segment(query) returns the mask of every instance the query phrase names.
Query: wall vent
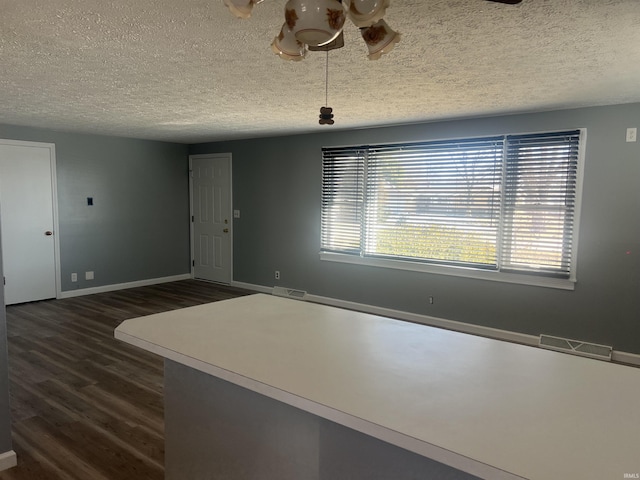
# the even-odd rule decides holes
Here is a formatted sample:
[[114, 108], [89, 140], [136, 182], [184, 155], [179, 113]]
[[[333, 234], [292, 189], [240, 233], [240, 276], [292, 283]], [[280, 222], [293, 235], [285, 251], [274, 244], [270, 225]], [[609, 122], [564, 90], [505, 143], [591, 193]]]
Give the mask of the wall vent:
[[542, 348], [583, 356], [594, 358], [607, 361], [610, 361], [612, 356], [612, 347], [608, 346], [595, 344], [546, 335], [540, 335], [539, 346]]
[[290, 289], [283, 287], [275, 286], [272, 291], [272, 295], [301, 300], [306, 300], [307, 292], [300, 290]]

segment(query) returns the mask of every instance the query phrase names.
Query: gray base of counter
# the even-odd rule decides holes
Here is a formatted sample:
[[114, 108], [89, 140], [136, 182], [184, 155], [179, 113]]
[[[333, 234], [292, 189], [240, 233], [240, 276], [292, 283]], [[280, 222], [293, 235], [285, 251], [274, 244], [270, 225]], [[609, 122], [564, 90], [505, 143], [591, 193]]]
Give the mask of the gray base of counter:
[[[166, 480], [422, 480], [426, 479], [449, 480], [472, 480], [476, 477], [275, 400], [170, 360], [165, 360], [165, 430]], [[388, 392], [392, 402], [393, 392]]]

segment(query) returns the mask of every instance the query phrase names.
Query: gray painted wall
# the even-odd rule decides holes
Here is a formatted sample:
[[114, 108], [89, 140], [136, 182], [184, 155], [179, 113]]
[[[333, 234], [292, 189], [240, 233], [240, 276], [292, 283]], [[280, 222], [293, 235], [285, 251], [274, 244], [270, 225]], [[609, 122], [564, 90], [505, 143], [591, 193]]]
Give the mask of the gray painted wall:
[[[640, 177], [640, 143], [625, 143], [626, 127], [640, 127], [640, 103], [540, 113], [348, 131], [332, 130], [331, 126], [316, 134], [191, 145], [190, 154], [232, 152], [234, 208], [241, 210], [241, 218], [234, 220], [234, 280], [265, 286], [279, 285], [305, 290], [309, 293], [534, 335], [544, 333], [611, 345], [618, 350], [640, 354]], [[320, 261], [321, 146], [425, 140], [509, 133], [532, 132], [587, 127], [586, 160], [578, 255], [578, 281], [574, 291], [570, 291]], [[281, 271], [281, 281], [274, 281], [275, 269]], [[336, 124], [340, 123], [340, 110], [336, 109]], [[428, 304], [428, 296], [434, 296], [435, 304]]]
[[[190, 273], [188, 169], [187, 145], [183, 145], [112, 137], [70, 134], [30, 128], [0, 125], [0, 138], [25, 141], [54, 143], [56, 147], [59, 231], [62, 290], [97, 287]], [[4, 306], [3, 288], [0, 288], [2, 305], [0, 316], [0, 453], [11, 450], [11, 443], [6, 343], [6, 320]], [[84, 271], [95, 271], [95, 281], [84, 281]], [[78, 283], [71, 283], [71, 272], [78, 272]], [[94, 206], [87, 206], [87, 197], [94, 197]]]
[[[4, 285], [0, 282], [0, 454], [12, 451], [10, 405], [8, 379], [8, 366], [7, 343], [6, 314], [4, 303]], [[2, 250], [0, 245], [0, 278], [3, 271], [2, 266]]]
[[[31, 128], [0, 125], [0, 138], [27, 141], [54, 143], [56, 147], [60, 256], [63, 291], [138, 281], [190, 273], [188, 158], [186, 145], [102, 136], [71, 134]], [[87, 271], [93, 271], [96, 279], [87, 281], [83, 274]], [[78, 272], [78, 282], [71, 283], [71, 272]], [[94, 206], [87, 206], [87, 197], [94, 197]]]

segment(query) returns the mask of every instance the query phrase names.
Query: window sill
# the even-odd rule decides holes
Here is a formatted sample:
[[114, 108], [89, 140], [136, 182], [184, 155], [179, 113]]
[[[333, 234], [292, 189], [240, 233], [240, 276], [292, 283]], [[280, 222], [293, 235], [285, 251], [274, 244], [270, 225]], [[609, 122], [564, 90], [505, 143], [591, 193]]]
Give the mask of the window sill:
[[569, 279], [561, 279], [502, 272], [451, 266], [435, 265], [415, 262], [354, 256], [338, 253], [320, 252], [320, 260], [327, 261], [363, 265], [384, 268], [422, 272], [427, 273], [501, 282], [568, 290], [575, 290], [575, 280]]

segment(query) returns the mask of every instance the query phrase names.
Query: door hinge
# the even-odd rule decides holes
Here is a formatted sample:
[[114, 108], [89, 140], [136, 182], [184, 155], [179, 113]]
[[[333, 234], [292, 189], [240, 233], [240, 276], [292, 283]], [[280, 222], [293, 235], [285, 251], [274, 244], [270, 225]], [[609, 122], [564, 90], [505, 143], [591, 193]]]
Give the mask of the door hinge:
[[194, 215], [192, 215], [191, 218], [192, 224], [194, 221]]
[[192, 260], [192, 266], [195, 267], [195, 260]]

